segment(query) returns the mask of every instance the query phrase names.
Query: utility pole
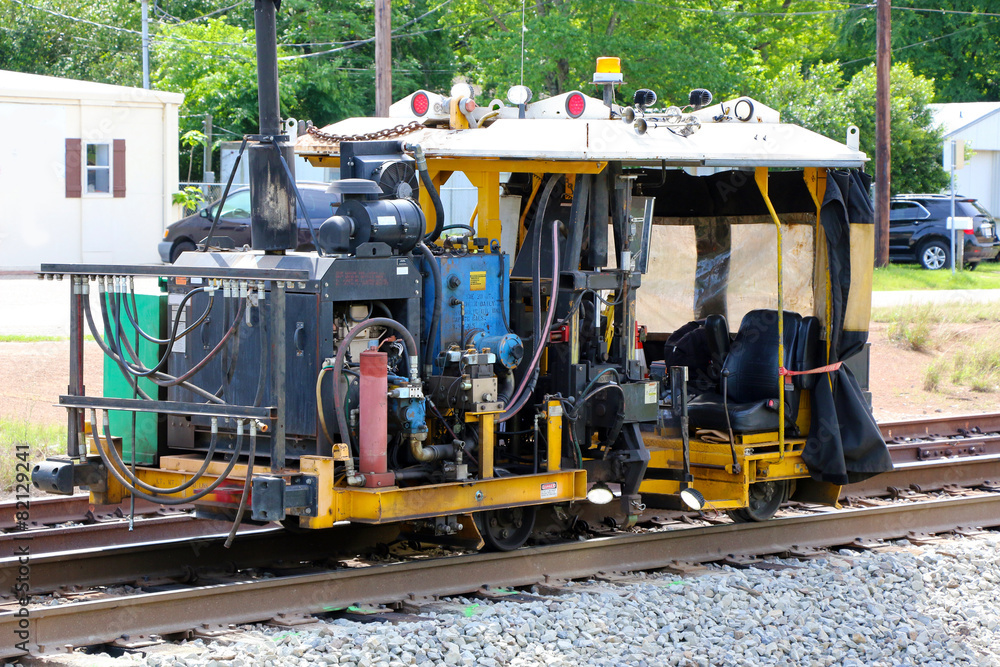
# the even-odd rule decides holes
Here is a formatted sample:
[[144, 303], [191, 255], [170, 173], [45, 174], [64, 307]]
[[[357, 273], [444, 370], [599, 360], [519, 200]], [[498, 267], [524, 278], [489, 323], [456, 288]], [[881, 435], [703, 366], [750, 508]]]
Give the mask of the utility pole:
[[148, 22], [148, 0], [141, 0], [141, 15], [142, 25], [141, 29], [142, 51], [143, 89], [150, 89], [149, 68], [149, 45]]
[[203, 182], [208, 183], [215, 183], [215, 176], [212, 170], [212, 157], [213, 151], [212, 147], [213, 135], [213, 118], [211, 114], [205, 114], [204, 127], [204, 132], [206, 140], [204, 145], [203, 160]]
[[875, 267], [885, 267], [889, 262], [890, 171], [891, 162], [890, 145], [891, 138], [890, 123], [890, 78], [891, 56], [891, 0], [878, 0], [877, 11], [877, 50], [876, 67], [877, 71], [876, 92], [876, 163], [875, 186]]
[[391, 17], [390, 0], [375, 0], [375, 84], [376, 116], [388, 118], [391, 99]]

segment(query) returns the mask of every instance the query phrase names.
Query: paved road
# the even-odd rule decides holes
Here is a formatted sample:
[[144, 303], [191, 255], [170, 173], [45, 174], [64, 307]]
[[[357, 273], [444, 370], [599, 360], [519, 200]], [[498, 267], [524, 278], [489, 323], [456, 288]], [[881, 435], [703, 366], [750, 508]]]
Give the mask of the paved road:
[[[11, 335], [25, 335], [69, 337], [70, 280], [40, 280], [35, 276], [0, 274], [0, 336]], [[136, 280], [136, 290], [140, 293], [153, 293], [156, 287], [156, 279]], [[96, 294], [96, 283], [91, 282], [91, 306], [96, 320], [100, 322], [100, 304]]]
[[[0, 335], [31, 335], [69, 337], [69, 304], [70, 286], [68, 281], [40, 281], [34, 276], [0, 274]], [[941, 290], [878, 292], [873, 293], [872, 307], [967, 301], [971, 302], [1000, 301], [1000, 289], [987, 290]], [[141, 279], [136, 281], [137, 292], [152, 293], [155, 289], [155, 279]], [[96, 284], [91, 282], [91, 301], [95, 318], [99, 317], [100, 307], [96, 297]]]

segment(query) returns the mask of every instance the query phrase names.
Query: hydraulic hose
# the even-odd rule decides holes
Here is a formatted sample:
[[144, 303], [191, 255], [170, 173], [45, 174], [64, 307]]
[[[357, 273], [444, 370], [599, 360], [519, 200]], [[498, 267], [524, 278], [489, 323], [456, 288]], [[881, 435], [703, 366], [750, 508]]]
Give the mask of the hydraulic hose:
[[[127, 298], [123, 299], [124, 307], [128, 320], [135, 330], [145, 339], [155, 344], [172, 344], [195, 330], [208, 316], [214, 304], [214, 290], [209, 293], [209, 302], [203, 314], [199, 318], [180, 333], [176, 333], [182, 309], [191, 294], [204, 291], [204, 288], [196, 288], [187, 293], [178, 308], [169, 339], [160, 339], [150, 335], [141, 328], [138, 323], [138, 310], [135, 299], [134, 287], [131, 287]], [[129, 297], [133, 305], [129, 309]]]
[[[124, 357], [114, 344], [113, 336], [111, 342], [111, 349], [123, 360], [119, 365], [130, 373], [142, 377], [147, 377], [160, 386], [167, 387], [180, 385], [192, 377], [204, 367], [223, 347], [240, 326], [242, 319], [245, 301], [240, 298], [240, 306], [232, 324], [216, 346], [188, 371], [178, 377], [165, 380], [157, 379], [157, 376], [166, 376], [154, 369], [147, 369], [138, 363], [132, 364], [124, 361]], [[101, 290], [102, 314], [107, 332], [112, 330], [104, 297], [105, 292]], [[126, 348], [133, 360], [137, 360], [137, 355], [125, 338], [124, 343]]]
[[[123, 376], [129, 384], [130, 388], [137, 392], [140, 397], [146, 400], [154, 400], [138, 386], [137, 381], [127, 368], [122, 358], [108, 346], [103, 339], [95, 324], [92, 312], [88, 298], [83, 300], [84, 311], [90, 332], [102, 351], [106, 355], [118, 364]], [[223, 404], [223, 400], [203, 389], [185, 381], [178, 385], [211, 402]], [[160, 380], [176, 380], [177, 378], [165, 373], [159, 372], [149, 378], [153, 382]], [[110, 331], [110, 324], [108, 320], [106, 311], [102, 309], [102, 315], [104, 315], [105, 331]]]
[[435, 210], [435, 226], [423, 239], [425, 243], [434, 243], [441, 235], [444, 225], [444, 207], [439, 194], [430, 177], [425, 156], [422, 147], [418, 144], [404, 144], [404, 149], [413, 152], [421, 182], [429, 194]]
[[[162, 342], [168, 346], [157, 363], [150, 369], [142, 371], [132, 371], [137, 377], [147, 377], [160, 371], [166, 363], [176, 341], [189, 333], [206, 319], [214, 303], [214, 292], [210, 294], [209, 303], [203, 315], [183, 332], [178, 335], [177, 330], [184, 307], [194, 294], [205, 291], [205, 288], [197, 288], [187, 293], [180, 303], [173, 321], [170, 338]], [[125, 311], [128, 319], [137, 332], [153, 342], [159, 342], [149, 337], [145, 332], [141, 330], [128, 307], [128, 297], [115, 290], [113, 298], [108, 299], [116, 325], [117, 338], [122, 339], [121, 316], [121, 310]], [[142, 367], [137, 353], [128, 344], [126, 348], [136, 367]], [[103, 306], [104, 296], [108, 292], [101, 290]], [[120, 352], [120, 348], [117, 344], [112, 347]]]
[[[235, 466], [242, 448], [243, 432], [242, 420], [238, 424], [237, 439], [233, 454], [225, 469], [218, 478], [207, 487], [190, 496], [175, 498], [160, 497], [142, 492], [126, 480], [112, 462], [107, 452], [111, 452], [111, 458], [125, 470], [126, 466], [113, 446], [110, 437], [110, 426], [107, 410], [104, 415], [104, 431], [108, 440], [105, 446], [103, 437], [94, 432], [94, 436], [97, 441], [99, 454], [104, 464], [111, 474], [134, 496], [155, 503], [166, 505], [181, 505], [200, 500], [214, 491], [222, 482], [226, 480]], [[92, 415], [92, 423], [97, 424], [96, 409], [91, 409]]]
[[[557, 284], [558, 280], [560, 259], [558, 249], [558, 242], [560, 221], [553, 219], [552, 226], [553, 259], [552, 268], [552, 293], [545, 323], [539, 337], [536, 341], [535, 352], [527, 369], [520, 385], [511, 400], [512, 405], [508, 406], [507, 410], [495, 420], [501, 424], [515, 416], [526, 403], [530, 399], [538, 373], [538, 365], [542, 352], [547, 345], [556, 308]], [[541, 309], [540, 284], [537, 289], [538, 299], [535, 303], [535, 309], [540, 313]], [[524, 399], [518, 403], [523, 394]], [[540, 262], [540, 252], [538, 256]]]
[[419, 247], [423, 256], [429, 265], [434, 284], [434, 299], [432, 317], [426, 335], [424, 354], [425, 375], [430, 376], [433, 369], [433, 360], [432, 356], [434, 340], [437, 336], [439, 326], [441, 321], [443, 306], [443, 281], [439, 264], [426, 243], [420, 242]]
[[340, 394], [340, 378], [343, 368], [344, 359], [352, 341], [361, 331], [373, 326], [379, 326], [391, 329], [400, 334], [406, 346], [409, 357], [410, 378], [414, 381], [419, 381], [419, 372], [417, 350], [417, 345], [411, 333], [400, 323], [392, 319], [379, 317], [366, 319], [353, 327], [339, 344], [334, 363], [334, 379], [333, 383], [335, 407], [341, 440], [350, 444], [350, 434]]
[[248, 500], [250, 496], [254, 464], [256, 456], [257, 440], [256, 426], [255, 422], [251, 421], [250, 428], [250, 440], [251, 444], [244, 484], [238, 509], [232, 526], [224, 544], [225, 548], [229, 549], [236, 535], [243, 518]]

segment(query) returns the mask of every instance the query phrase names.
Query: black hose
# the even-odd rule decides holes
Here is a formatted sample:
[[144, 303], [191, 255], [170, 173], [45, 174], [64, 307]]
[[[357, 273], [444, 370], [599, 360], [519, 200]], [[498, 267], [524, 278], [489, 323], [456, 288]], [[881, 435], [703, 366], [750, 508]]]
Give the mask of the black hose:
[[[116, 362], [130, 387], [138, 393], [140, 397], [146, 400], [154, 400], [138, 386], [137, 381], [128, 370], [123, 359], [105, 343], [95, 324], [90, 304], [88, 299], [83, 299], [84, 311], [89, 329], [96, 342], [104, 354]], [[183, 381], [178, 385], [204, 398], [208, 401], [223, 404], [223, 400], [202, 388], [185, 381]], [[159, 380], [177, 380], [177, 378], [165, 373], [159, 372], [148, 378], [155, 383]], [[107, 318], [106, 309], [102, 308], [106, 332], [111, 330], [110, 324]]]
[[467, 231], [474, 236], [476, 232], [475, 228], [470, 225], [457, 223], [456, 224], [452, 224], [442, 227], [441, 232], [459, 229]]
[[428, 172], [426, 159], [422, 147], [418, 144], [406, 144], [403, 149], [413, 151], [421, 182], [428, 192], [435, 210], [435, 226], [423, 239], [425, 243], [434, 243], [440, 236], [444, 227], [444, 206], [439, 194]]
[[244, 515], [251, 488], [254, 462], [256, 457], [257, 437], [255, 427], [251, 426], [251, 431], [250, 438], [251, 444], [243, 490], [237, 512], [232, 526], [223, 547], [229, 549], [234, 540]]
[[[141, 491], [128, 483], [108, 457], [107, 451], [111, 451], [111, 456], [122, 469], [127, 468], [111, 443], [110, 429], [107, 410], [104, 414], [105, 433], [108, 440], [105, 446], [103, 437], [94, 430], [94, 437], [98, 444], [98, 452], [105, 466], [119, 482], [133, 495], [151, 502], [166, 505], [181, 505], [200, 500], [211, 493], [226, 480], [234, 468], [242, 447], [242, 431], [238, 435], [233, 454], [225, 469], [216, 480], [207, 487], [191, 495], [178, 498], [172, 498], [150, 495]], [[97, 424], [96, 409], [91, 409], [92, 415], [92, 423]]]
[[429, 377], [433, 369], [433, 360], [432, 355], [434, 342], [441, 322], [443, 306], [443, 281], [439, 265], [431, 251], [425, 243], [421, 242], [419, 246], [425, 260], [429, 265], [434, 285], [434, 299], [432, 315], [426, 334], [424, 357], [425, 375]]
[[217, 207], [213, 221], [201, 252], [206, 252], [211, 244], [211, 240], [217, 227], [220, 217], [221, 211], [226, 201], [235, 176], [242, 156], [245, 150], [248, 140], [247, 136], [244, 136], [235, 160], [221, 199]]
[[352, 341], [361, 331], [373, 326], [377, 326], [392, 329], [401, 335], [410, 357], [409, 364], [411, 379], [416, 380], [419, 376], [417, 352], [418, 347], [411, 333], [400, 323], [394, 320], [386, 318], [371, 318], [363, 321], [354, 326], [339, 343], [334, 363], [333, 385], [335, 406], [339, 432], [342, 439], [350, 445], [350, 433], [348, 429], [346, 417], [340, 394], [340, 377], [343, 367], [344, 359]]

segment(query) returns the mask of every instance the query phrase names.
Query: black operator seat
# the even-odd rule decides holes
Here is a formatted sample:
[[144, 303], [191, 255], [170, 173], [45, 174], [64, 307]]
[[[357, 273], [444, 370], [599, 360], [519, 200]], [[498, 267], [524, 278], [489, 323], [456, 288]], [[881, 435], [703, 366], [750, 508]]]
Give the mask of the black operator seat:
[[[689, 401], [689, 417], [692, 428], [712, 429], [726, 432], [730, 425], [734, 433], [751, 433], [778, 430], [779, 373], [778, 368], [778, 318], [776, 310], [762, 309], [749, 312], [742, 320], [739, 331], [729, 347], [722, 368], [729, 378], [720, 384], [718, 391], [704, 393]], [[796, 313], [784, 311], [784, 367], [793, 370], [807, 370], [817, 367], [820, 323], [815, 317], [802, 317]], [[792, 376], [793, 380], [785, 389], [786, 414], [786, 430], [793, 435], [797, 433], [795, 424], [801, 389], [813, 386], [817, 375]], [[716, 331], [708, 335], [714, 354], [721, 353], [726, 346]], [[721, 393], [724, 384], [727, 390], [726, 402]], [[725, 403], [728, 403], [729, 424], [726, 419]], [[724, 325], [725, 319], [716, 315]]]

